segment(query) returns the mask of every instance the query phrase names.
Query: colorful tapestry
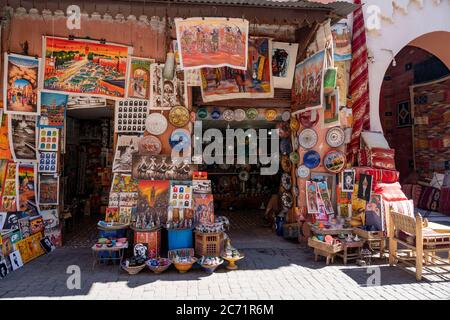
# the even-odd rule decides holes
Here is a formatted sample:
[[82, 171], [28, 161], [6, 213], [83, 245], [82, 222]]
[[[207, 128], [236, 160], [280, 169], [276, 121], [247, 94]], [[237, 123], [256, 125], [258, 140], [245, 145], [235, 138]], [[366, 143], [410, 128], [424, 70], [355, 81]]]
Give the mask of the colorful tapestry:
[[293, 80], [295, 68], [298, 49], [298, 44], [294, 43], [273, 42], [272, 45], [272, 70], [274, 85], [275, 88], [291, 89], [292, 87]]
[[50, 37], [44, 37], [43, 45], [45, 60], [45, 67], [43, 83], [43, 88], [47, 90], [89, 95], [101, 95], [118, 98], [125, 97], [127, 66], [127, 61], [129, 53], [129, 47], [113, 44], [104, 44], [96, 41], [84, 40], [70, 40], [62, 38]]
[[34, 114], [35, 115], [39, 113], [38, 92], [38, 83], [40, 59], [33, 57], [5, 53], [4, 60], [4, 70], [5, 70], [3, 99], [4, 113], [27, 114]]
[[193, 69], [203, 67], [220, 67], [227, 66], [236, 69], [245, 70], [250, 62], [247, 62], [247, 47], [249, 28], [249, 22], [244, 19], [222, 18], [190, 18], [188, 19], [175, 19], [176, 32], [178, 44], [180, 64], [183, 69]]
[[63, 128], [65, 119], [68, 99], [68, 95], [53, 93], [41, 92], [40, 103], [40, 115], [38, 118], [38, 125], [41, 127], [46, 127]]
[[274, 90], [272, 72], [272, 41], [268, 38], [262, 38], [250, 37], [248, 44], [248, 64], [246, 70], [233, 69], [228, 67], [214, 68], [201, 68], [202, 85], [201, 88], [203, 102], [243, 98], [272, 98], [274, 95]]
[[37, 135], [36, 123], [37, 117], [32, 115], [16, 115], [12, 114], [8, 116], [9, 135], [10, 149], [12, 154], [15, 161], [37, 161], [36, 143]]
[[129, 75], [128, 82], [128, 98], [133, 98], [149, 100], [150, 98], [150, 65], [156, 61], [154, 59], [150, 59], [135, 57], [130, 57]]
[[18, 182], [19, 200], [19, 211], [26, 211], [29, 206], [28, 201], [36, 205], [36, 172], [37, 172], [35, 163], [27, 164], [29, 163], [19, 163], [17, 169]]
[[321, 108], [322, 104], [323, 88], [323, 72], [325, 60], [325, 51], [320, 51], [296, 65], [294, 80], [294, 89], [292, 92], [292, 106], [293, 114], [309, 110]]

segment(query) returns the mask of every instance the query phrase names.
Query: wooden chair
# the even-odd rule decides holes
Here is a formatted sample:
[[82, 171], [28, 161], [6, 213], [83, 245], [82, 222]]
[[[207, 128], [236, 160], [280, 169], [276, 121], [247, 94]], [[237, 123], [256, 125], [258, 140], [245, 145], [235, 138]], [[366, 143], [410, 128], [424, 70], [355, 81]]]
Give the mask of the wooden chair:
[[[435, 274], [445, 274], [450, 273], [447, 269], [443, 268], [450, 266], [450, 228], [442, 225], [434, 224], [428, 225], [427, 219], [423, 220], [419, 213], [414, 217], [409, 216], [391, 211], [389, 219], [388, 235], [389, 239], [389, 263], [391, 267], [396, 263], [402, 263], [410, 267], [415, 267], [416, 271], [416, 278], [419, 282], [422, 278], [423, 268], [424, 264], [431, 271], [431, 267], [435, 267], [440, 268], [440, 272], [432, 272]], [[444, 252], [448, 254], [447, 261], [437, 256], [436, 252]], [[398, 250], [398, 244], [401, 244], [407, 250]]]

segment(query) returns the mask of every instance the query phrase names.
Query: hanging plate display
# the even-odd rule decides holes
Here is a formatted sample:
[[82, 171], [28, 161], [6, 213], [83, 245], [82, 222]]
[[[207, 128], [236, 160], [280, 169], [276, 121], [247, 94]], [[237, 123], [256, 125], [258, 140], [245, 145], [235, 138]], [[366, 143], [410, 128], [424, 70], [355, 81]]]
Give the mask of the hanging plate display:
[[319, 166], [321, 159], [319, 153], [313, 150], [309, 150], [311, 151], [306, 152], [303, 158], [303, 162], [307, 168], [308, 167], [310, 169], [317, 168], [315, 167]]
[[160, 154], [162, 147], [160, 140], [156, 137], [152, 135], [148, 135], [143, 137], [139, 140], [138, 147], [138, 151], [140, 155], [156, 155]]
[[222, 117], [225, 121], [233, 121], [234, 119], [234, 111], [230, 109], [228, 109], [223, 112]]
[[291, 169], [291, 165], [292, 165], [288, 156], [287, 155], [283, 155], [281, 158], [281, 166], [283, 171], [286, 172], [290, 173]]
[[199, 119], [203, 119], [207, 118], [208, 114], [207, 109], [205, 108], [199, 108], [197, 112], [197, 116]]
[[283, 173], [281, 177], [281, 183], [282, 187], [286, 190], [290, 190], [291, 188], [291, 176], [287, 173]]
[[293, 135], [295, 136], [292, 136], [292, 145], [294, 150], [297, 150], [299, 148], [299, 144], [297, 135]]
[[284, 192], [281, 197], [281, 199], [283, 207], [290, 208], [292, 208], [293, 203], [293, 199], [291, 193], [287, 192]]
[[[314, 126], [318, 123], [319, 119], [319, 114], [317, 111], [313, 110], [311, 111], [307, 111], [300, 114], [300, 122], [304, 128], [310, 128]], [[315, 114], [315, 119], [313, 120], [311, 120], [311, 116], [314, 112]]]
[[340, 151], [336, 150], [331, 150], [325, 155], [324, 160], [324, 167], [329, 171], [333, 173], [337, 173], [341, 172], [344, 168], [346, 163], [346, 158], [344, 153]]
[[248, 171], [243, 170], [243, 172], [242, 170], [239, 174], [239, 179], [242, 181], [248, 181], [249, 177], [249, 175]]
[[300, 159], [299, 154], [295, 151], [293, 152], [291, 152], [289, 156], [290, 160], [291, 160], [292, 164], [296, 165], [298, 163]]
[[307, 166], [303, 165], [300, 165], [297, 169], [297, 176], [300, 178], [308, 178], [310, 174], [310, 170]]
[[282, 154], [288, 154], [292, 152], [292, 145], [291, 147], [290, 139], [286, 138], [284, 138], [280, 140], [280, 150]]
[[167, 120], [162, 113], [152, 113], [147, 116], [145, 124], [146, 126], [146, 131], [147, 131], [151, 134], [156, 135], [160, 135], [165, 132], [168, 126], [168, 124]]
[[299, 143], [302, 148], [306, 149], [310, 149], [314, 147], [316, 145], [318, 140], [318, 136], [316, 132], [312, 129], [305, 129], [299, 133]]
[[244, 110], [242, 109], [236, 109], [234, 112], [234, 117], [235, 121], [241, 121], [245, 120], [246, 116], [246, 114]]
[[169, 120], [171, 124], [177, 127], [184, 127], [188, 122], [189, 124], [189, 110], [186, 108], [182, 106], [175, 106], [170, 110], [169, 115]]
[[299, 129], [299, 125], [300, 125], [298, 120], [296, 119], [298, 118], [292, 117], [291, 116], [290, 122], [290, 126], [291, 130], [295, 132]]
[[258, 114], [258, 113], [257, 109], [253, 108], [249, 108], [248, 110], [247, 108], [246, 115], [249, 120], [253, 120], [257, 118]]
[[276, 119], [277, 115], [277, 111], [273, 109], [268, 109], [270, 110], [266, 110], [265, 115], [266, 120], [268, 121], [272, 121]]
[[282, 113], [281, 117], [282, 121], [286, 122], [289, 121], [290, 117], [291, 119], [291, 113], [288, 111], [286, 111]]
[[191, 136], [189, 131], [185, 129], [177, 129], [175, 130], [174, 130], [169, 138], [169, 143], [172, 148], [176, 148], [177, 151], [181, 151], [190, 146], [191, 142]]
[[328, 130], [326, 136], [326, 140], [327, 144], [331, 147], [336, 148], [342, 145], [343, 145], [345, 138], [345, 134], [343, 130], [339, 127], [333, 127]]
[[220, 119], [221, 113], [219, 109], [216, 108], [215, 107], [211, 113], [211, 117], [213, 120], [217, 120]]
[[291, 133], [289, 124], [286, 122], [279, 122], [278, 124], [277, 122], [276, 129], [280, 130], [279, 131], [279, 137], [281, 138], [285, 138], [289, 137]]

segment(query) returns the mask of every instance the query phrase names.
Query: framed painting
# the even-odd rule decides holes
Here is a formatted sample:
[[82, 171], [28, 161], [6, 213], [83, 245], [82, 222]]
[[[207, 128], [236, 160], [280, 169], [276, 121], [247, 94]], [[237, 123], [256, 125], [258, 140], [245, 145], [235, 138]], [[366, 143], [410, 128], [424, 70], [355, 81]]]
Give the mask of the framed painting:
[[130, 98], [142, 99], [149, 100], [150, 98], [150, 65], [156, 61], [151, 59], [136, 57], [129, 57], [129, 63], [128, 69], [129, 71], [128, 82], [127, 97]]

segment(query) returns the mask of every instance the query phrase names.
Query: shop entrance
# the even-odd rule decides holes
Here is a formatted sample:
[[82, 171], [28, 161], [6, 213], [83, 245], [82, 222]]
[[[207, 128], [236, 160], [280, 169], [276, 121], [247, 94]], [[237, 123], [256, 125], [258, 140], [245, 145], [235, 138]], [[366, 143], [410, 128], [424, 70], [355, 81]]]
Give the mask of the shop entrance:
[[63, 230], [63, 242], [65, 246], [78, 247], [91, 246], [93, 241], [98, 238], [97, 222], [103, 219], [108, 202], [108, 195], [111, 184], [111, 172], [113, 152], [112, 148], [114, 135], [113, 108], [109, 106], [95, 108], [86, 108], [67, 110], [67, 123], [65, 152], [62, 156], [62, 166], [63, 170], [62, 187], [64, 198], [64, 214], [65, 226]]

